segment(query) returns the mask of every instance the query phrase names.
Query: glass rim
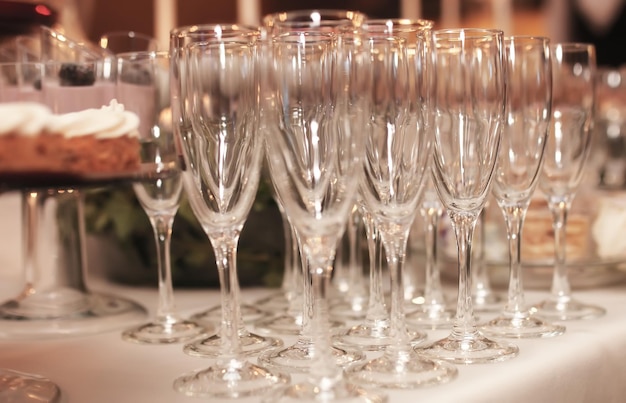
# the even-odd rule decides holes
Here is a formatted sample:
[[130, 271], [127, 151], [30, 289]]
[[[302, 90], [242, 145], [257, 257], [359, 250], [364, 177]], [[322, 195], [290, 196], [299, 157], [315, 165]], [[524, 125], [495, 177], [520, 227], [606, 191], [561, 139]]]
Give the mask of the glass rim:
[[[87, 43], [78, 42], [68, 37], [63, 33], [49, 27], [43, 26], [41, 28], [41, 35], [52, 38], [56, 41], [58, 41], [66, 46], [70, 49], [81, 52], [89, 61], [98, 62], [114, 56], [113, 53], [108, 50], [97, 45], [91, 46]], [[58, 60], [48, 59], [42, 60], [44, 63], [57, 61]], [[46, 42], [42, 37], [41, 42], [42, 49], [45, 46]], [[73, 61], [67, 60], [64, 62], [71, 62]]]
[[415, 19], [407, 18], [390, 18], [384, 19], [380, 19], [369, 19], [365, 20], [361, 26], [361, 29], [366, 29], [365, 27], [368, 25], [383, 26], [390, 26], [400, 28], [410, 28], [414, 26], [417, 28], [421, 28], [432, 29], [436, 23], [432, 20], [425, 19], [419, 18]]
[[504, 39], [505, 42], [516, 41], [526, 41], [531, 42], [540, 41], [548, 43], [550, 43], [550, 38], [546, 36], [536, 35], [511, 35], [509, 36], [505, 36]]
[[184, 46], [184, 49], [187, 50], [186, 56], [188, 56], [189, 52], [199, 51], [198, 49], [212, 49], [216, 48], [220, 49], [225, 48], [229, 49], [236, 48], [253, 48], [253, 43], [249, 41], [241, 40], [232, 38], [229, 40], [216, 40], [202, 41], [192, 42]]
[[[311, 37], [311, 39], [304, 42], [305, 43], [331, 43], [337, 39], [338, 35], [331, 31], [305, 30], [300, 31], [290, 31], [282, 32], [273, 36], [272, 37], [272, 43], [282, 43], [286, 44], [293, 43], [304, 43], [298, 39], [305, 38]], [[289, 40], [289, 38], [294, 38], [294, 40]], [[316, 40], [315, 38], [319, 38]]]
[[[291, 22], [309, 22], [323, 21], [322, 16], [326, 16], [339, 17], [335, 20], [330, 21], [341, 21], [341, 20], [354, 22], [357, 21], [361, 22], [367, 19], [367, 15], [360, 11], [344, 9], [332, 9], [320, 8], [318, 9], [310, 9], [298, 10], [284, 11], [267, 14], [262, 17], [262, 25], [268, 27], [272, 27], [276, 25], [276, 21], [282, 24], [288, 24]], [[301, 21], [294, 20], [296, 21], [290, 20], [291, 17], [303, 17], [315, 15], [316, 13], [320, 16], [319, 20], [312, 17], [310, 21], [303, 20]]]
[[504, 33], [501, 29], [487, 28], [447, 28], [445, 29], [438, 29], [432, 31], [432, 36], [433, 40], [441, 38], [445, 39], [450, 38], [459, 37], [463, 36], [469, 39], [477, 39], [486, 37], [490, 36], [494, 37], [504, 37]]
[[158, 50], [154, 51], [135, 51], [118, 53], [115, 57], [119, 60], [138, 61], [154, 59], [161, 58], [169, 58], [170, 56], [169, 52], [164, 50]]
[[259, 31], [259, 27], [251, 25], [241, 24], [232, 24], [211, 23], [207, 24], [195, 24], [176, 27], [170, 31], [170, 38], [182, 38], [194, 35], [207, 34], [213, 32], [222, 36], [226, 30], [227, 31], [227, 35], [232, 34], [232, 35], [243, 34], [248, 32], [253, 33], [251, 32]]
[[556, 43], [552, 43], [550, 46], [551, 49], [556, 49], [558, 48], [567, 50], [580, 51], [584, 51], [595, 50], [595, 46], [591, 43], [583, 42], [558, 42]]

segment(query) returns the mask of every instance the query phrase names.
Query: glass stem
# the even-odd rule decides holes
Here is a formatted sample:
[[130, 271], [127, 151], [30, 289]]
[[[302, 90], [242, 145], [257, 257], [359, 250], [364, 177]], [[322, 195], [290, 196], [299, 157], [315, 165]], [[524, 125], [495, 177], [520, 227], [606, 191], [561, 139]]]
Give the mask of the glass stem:
[[488, 274], [486, 269], [485, 252], [484, 244], [486, 232], [485, 223], [486, 219], [484, 210], [477, 218], [478, 230], [477, 234], [478, 236], [477, 242], [475, 242], [474, 252], [476, 256], [475, 267], [472, 276], [472, 294], [478, 301], [482, 301], [489, 297], [492, 292]]
[[174, 214], [169, 214], [163, 215], [159, 214], [149, 216], [153, 229], [156, 244], [157, 254], [158, 280], [158, 286], [159, 298], [157, 312], [157, 319], [166, 323], [174, 320], [173, 316], [175, 311], [171, 268], [170, 247], [172, 232], [172, 227], [174, 219]]
[[239, 328], [243, 322], [242, 319], [239, 298], [239, 289], [236, 264], [237, 247], [240, 231], [234, 229], [233, 231], [221, 234], [217, 237], [211, 237], [211, 242], [214, 248], [220, 284], [222, 316], [221, 323], [221, 349], [220, 358], [226, 361], [240, 356], [241, 350], [239, 335]]
[[443, 212], [440, 203], [432, 203], [424, 209], [424, 215], [426, 227], [425, 240], [426, 260], [424, 301], [426, 308], [441, 306], [445, 305], [437, 256], [438, 252], [438, 246], [437, 242], [439, 222]]
[[502, 208], [507, 228], [507, 236], [509, 243], [509, 277], [508, 297], [507, 302], [504, 308], [504, 312], [510, 315], [519, 316], [525, 309], [522, 275], [521, 252], [521, 233], [528, 203], [524, 206], [517, 205], [511, 206], [503, 206]]
[[342, 374], [342, 370], [337, 366], [332, 352], [333, 350], [331, 341], [330, 318], [328, 304], [328, 293], [332, 269], [331, 265], [332, 257], [329, 259], [313, 259], [309, 257], [307, 260], [307, 271], [310, 273], [313, 303], [311, 305], [312, 321], [310, 329], [314, 347], [314, 358], [311, 364], [310, 373], [311, 380], [314, 385], [320, 385], [320, 401], [331, 400], [332, 396], [326, 396], [330, 399], [322, 398], [325, 394], [325, 388], [331, 394], [333, 386], [340, 381]]
[[359, 209], [355, 207], [352, 211], [348, 225], [349, 255], [349, 267], [348, 272], [350, 283], [350, 288], [348, 289], [348, 293], [351, 298], [359, 298], [363, 297], [364, 291], [363, 272], [361, 254], [361, 232], [363, 219]]
[[313, 293], [313, 275], [309, 269], [308, 271], [308, 264], [303, 252], [300, 253], [302, 261], [302, 281], [303, 285], [302, 294], [302, 330], [300, 333], [300, 342], [310, 342], [313, 331], [311, 327], [315, 319], [313, 315], [315, 310], [313, 306], [315, 302], [315, 296]]
[[293, 237], [291, 226], [282, 208], [280, 210], [282, 221], [284, 238], [285, 256], [283, 277], [281, 287], [281, 291], [283, 292], [287, 299], [289, 299], [294, 289], [294, 266], [293, 262], [294, 256], [293, 257], [294, 239], [294, 235]]
[[392, 234], [381, 233], [387, 258], [388, 267], [391, 281], [390, 327], [394, 343], [386, 349], [386, 354], [396, 355], [405, 350], [409, 345], [409, 336], [406, 328], [404, 306], [404, 297], [403, 268], [406, 252], [408, 237], [408, 230]]
[[388, 314], [385, 306], [383, 289], [382, 260], [382, 243], [380, 239], [380, 235], [376, 227], [372, 216], [368, 213], [363, 213], [363, 220], [367, 238], [369, 262], [369, 295], [368, 308], [366, 318], [368, 322], [388, 321]]
[[23, 248], [23, 260], [25, 287], [22, 293], [23, 296], [29, 295], [36, 291], [34, 287], [39, 270], [37, 266], [37, 246], [39, 210], [38, 195], [37, 191], [22, 191], [22, 222], [24, 230]]
[[571, 289], [568, 277], [568, 269], [566, 263], [566, 227], [567, 217], [570, 206], [570, 202], [564, 201], [554, 203], [550, 203], [550, 208], [553, 218], [553, 224], [555, 247], [555, 265], [551, 290], [553, 297], [565, 302], [570, 299]]
[[472, 260], [472, 239], [478, 216], [478, 213], [460, 213], [451, 211], [449, 214], [456, 235], [458, 250], [458, 294], [456, 315], [451, 336], [457, 340], [461, 340], [465, 339], [469, 336], [478, 334], [473, 315], [471, 264]]
[[285, 263], [290, 266], [285, 268], [291, 272], [290, 277], [289, 291], [286, 292], [286, 295], [288, 303], [287, 312], [294, 317], [302, 318], [303, 314], [303, 292], [305, 288], [303, 287], [304, 277], [302, 271], [303, 264], [299, 250], [296, 232], [292, 226], [288, 224], [288, 233], [285, 234], [290, 238], [288, 245], [290, 249], [288, 262]]

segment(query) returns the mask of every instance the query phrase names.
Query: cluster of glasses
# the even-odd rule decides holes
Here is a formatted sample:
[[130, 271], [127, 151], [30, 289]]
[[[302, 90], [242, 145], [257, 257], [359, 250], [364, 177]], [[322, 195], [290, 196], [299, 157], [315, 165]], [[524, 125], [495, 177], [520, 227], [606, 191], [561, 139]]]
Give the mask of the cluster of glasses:
[[[457, 376], [456, 364], [497, 362], [517, 356], [518, 347], [496, 339], [559, 336], [566, 328], [551, 322], [600, 316], [604, 310], [572, 300], [567, 278], [564, 251], [565, 217], [581, 179], [588, 153], [593, 105], [594, 48], [585, 44], [552, 44], [544, 37], [504, 37], [502, 31], [481, 29], [434, 30], [430, 20], [372, 20], [357, 12], [319, 12], [299, 11], [267, 15], [261, 27], [210, 25], [183, 27], [172, 31], [170, 49], [173, 123], [186, 166], [181, 175], [191, 206], [215, 250], [222, 295], [220, 329], [215, 335], [186, 344], [186, 353], [216, 358], [211, 367], [180, 376], [173, 384], [176, 390], [191, 396], [243, 397], [269, 391], [265, 401], [310, 400], [386, 401], [383, 389], [407, 389], [450, 382]], [[288, 243], [283, 289], [253, 307], [240, 304], [236, 265], [237, 242], [263, 173], [267, 173], [283, 216]], [[478, 324], [474, 311], [472, 243], [475, 226], [491, 193], [503, 212], [510, 245], [510, 284], [506, 303], [497, 319]], [[423, 304], [407, 308], [403, 276], [408, 237], [418, 212], [425, 218], [427, 245], [434, 244], [439, 219], [445, 211], [457, 237], [459, 284], [456, 310], [449, 308], [441, 290], [435, 254], [429, 254]], [[552, 297], [534, 308], [525, 305], [521, 272], [520, 239], [525, 214], [537, 185], [547, 197], [555, 221], [557, 257]], [[369, 254], [369, 294], [357, 304], [351, 294], [332, 287], [331, 278], [342, 234], [348, 231], [351, 246], [361, 224], [365, 231]], [[449, 337], [428, 343], [425, 328], [452, 327]], [[386, 264], [391, 282], [389, 301], [385, 301], [382, 268]], [[193, 316], [201, 322], [215, 320], [215, 308]], [[296, 343], [285, 347], [279, 335], [297, 335]], [[289, 382], [294, 374], [308, 374], [304, 382]], [[349, 252], [350, 270], [356, 258]]]
[[[384, 389], [410, 389], [450, 382], [458, 375], [456, 364], [497, 362], [517, 356], [518, 347], [495, 339], [558, 336], [566, 327], [550, 322], [602, 316], [604, 309], [573, 300], [567, 277], [565, 231], [567, 214], [582, 177], [589, 150], [594, 102], [594, 46], [574, 43], [552, 44], [544, 37], [504, 36], [502, 31], [485, 29], [434, 29], [431, 20], [373, 20], [358, 12], [337, 10], [304, 10], [267, 15], [261, 27], [212, 24], [181, 27], [171, 31], [169, 52], [158, 52], [155, 40], [131, 33], [105, 35], [99, 44], [107, 50], [103, 72], [115, 70], [114, 98], [139, 115], [145, 178], [132, 186], [154, 229], [158, 257], [159, 299], [156, 317], [149, 323], [123, 332], [125, 341], [155, 344], [183, 342], [186, 354], [214, 359], [210, 367], [179, 376], [173, 388], [189, 396], [239, 398], [267, 393], [264, 401], [387, 401]], [[237, 268], [237, 242], [264, 174], [268, 177], [284, 219], [288, 247], [282, 291], [252, 305], [241, 304]], [[220, 282], [221, 304], [184, 319], [176, 313], [171, 279], [169, 249], [173, 221], [183, 192], [214, 250]], [[509, 242], [510, 274], [508, 297], [500, 315], [487, 323], [476, 322], [476, 284], [483, 284], [472, 268], [474, 230], [491, 193], [504, 214]], [[520, 237], [527, 208], [537, 186], [545, 194], [554, 219], [556, 257], [552, 296], [533, 308], [526, 305], [523, 292]], [[448, 214], [457, 239], [459, 280], [456, 309], [451, 309], [442, 292], [436, 260], [436, 237], [440, 216]], [[425, 286], [420, 304], [406, 304], [405, 264], [409, 234], [419, 213], [424, 217], [427, 252]], [[362, 225], [366, 235], [369, 260], [369, 291], [359, 296], [332, 286], [331, 279], [344, 231], [350, 238], [348, 285], [365, 289], [354, 240]], [[29, 223], [38, 211], [37, 193], [24, 193]], [[448, 337], [429, 343], [425, 329], [452, 328]], [[383, 266], [387, 267], [391, 284], [388, 301], [384, 293]], [[280, 335], [297, 336], [296, 343], [285, 347]], [[79, 275], [79, 296], [90, 295]], [[308, 374], [303, 382], [290, 381], [294, 374]]]

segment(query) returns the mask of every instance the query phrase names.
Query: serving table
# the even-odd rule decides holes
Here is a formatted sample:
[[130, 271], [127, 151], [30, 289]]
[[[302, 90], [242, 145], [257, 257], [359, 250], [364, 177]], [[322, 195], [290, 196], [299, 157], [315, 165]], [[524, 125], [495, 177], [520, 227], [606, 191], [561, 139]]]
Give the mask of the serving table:
[[[490, 403], [590, 402], [619, 403], [626, 402], [626, 284], [619, 282], [602, 288], [576, 290], [576, 298], [607, 308], [607, 315], [599, 319], [566, 323], [567, 329], [564, 335], [549, 339], [513, 340], [520, 348], [519, 356], [509, 361], [492, 364], [460, 366], [458, 378], [449, 384], [424, 389], [388, 392], [391, 403], [437, 402]], [[183, 373], [209, 366], [212, 360], [184, 355], [181, 345], [136, 345], [121, 340], [120, 329], [97, 334], [17, 340], [0, 340], [0, 367], [42, 375], [56, 381], [62, 392], [61, 403], [183, 403], [203, 400], [182, 395], [172, 389], [172, 381]], [[3, 225], [0, 246], [0, 297], [9, 298], [19, 287], [19, 230], [19, 214], [14, 209], [20, 203], [2, 196], [0, 200], [0, 221]], [[138, 301], [154, 314], [157, 298], [157, 288], [126, 286], [109, 282], [95, 270], [88, 277], [90, 289], [122, 296]], [[199, 289], [176, 289], [175, 296], [177, 305], [182, 314], [192, 314], [219, 302], [219, 290]], [[276, 291], [256, 288], [242, 290], [243, 302], [252, 302]], [[532, 303], [543, 298], [549, 290], [533, 290], [526, 293], [527, 301]], [[447, 335], [448, 331], [428, 331], [430, 341]], [[260, 402], [260, 397], [239, 400], [243, 402]], [[481, 314], [481, 319], [488, 320], [493, 314]], [[285, 343], [290, 344], [294, 338], [285, 337]]]

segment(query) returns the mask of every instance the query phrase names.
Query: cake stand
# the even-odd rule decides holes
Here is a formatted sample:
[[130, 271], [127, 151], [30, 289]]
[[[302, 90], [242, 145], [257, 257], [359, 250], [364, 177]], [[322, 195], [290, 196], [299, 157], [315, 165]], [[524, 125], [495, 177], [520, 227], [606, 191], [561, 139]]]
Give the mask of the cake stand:
[[[34, 208], [37, 213], [27, 217], [35, 217], [37, 222], [25, 222], [24, 231], [30, 231], [34, 241], [34, 260], [26, 277], [26, 283], [21, 293], [0, 305], [0, 338], [47, 338], [58, 336], [96, 333], [129, 326], [145, 319], [147, 312], [145, 308], [132, 300], [117, 296], [90, 291], [86, 281], [86, 259], [85, 231], [83, 217], [83, 192], [89, 187], [111, 185], [124, 181], [141, 180], [139, 175], [84, 177], [40, 174], [12, 176], [0, 173], [0, 189], [6, 190], [15, 189], [20, 182], [27, 195], [32, 195], [32, 205], [24, 208]], [[24, 203], [29, 204], [29, 196]], [[47, 177], [48, 183], [43, 185]]]

